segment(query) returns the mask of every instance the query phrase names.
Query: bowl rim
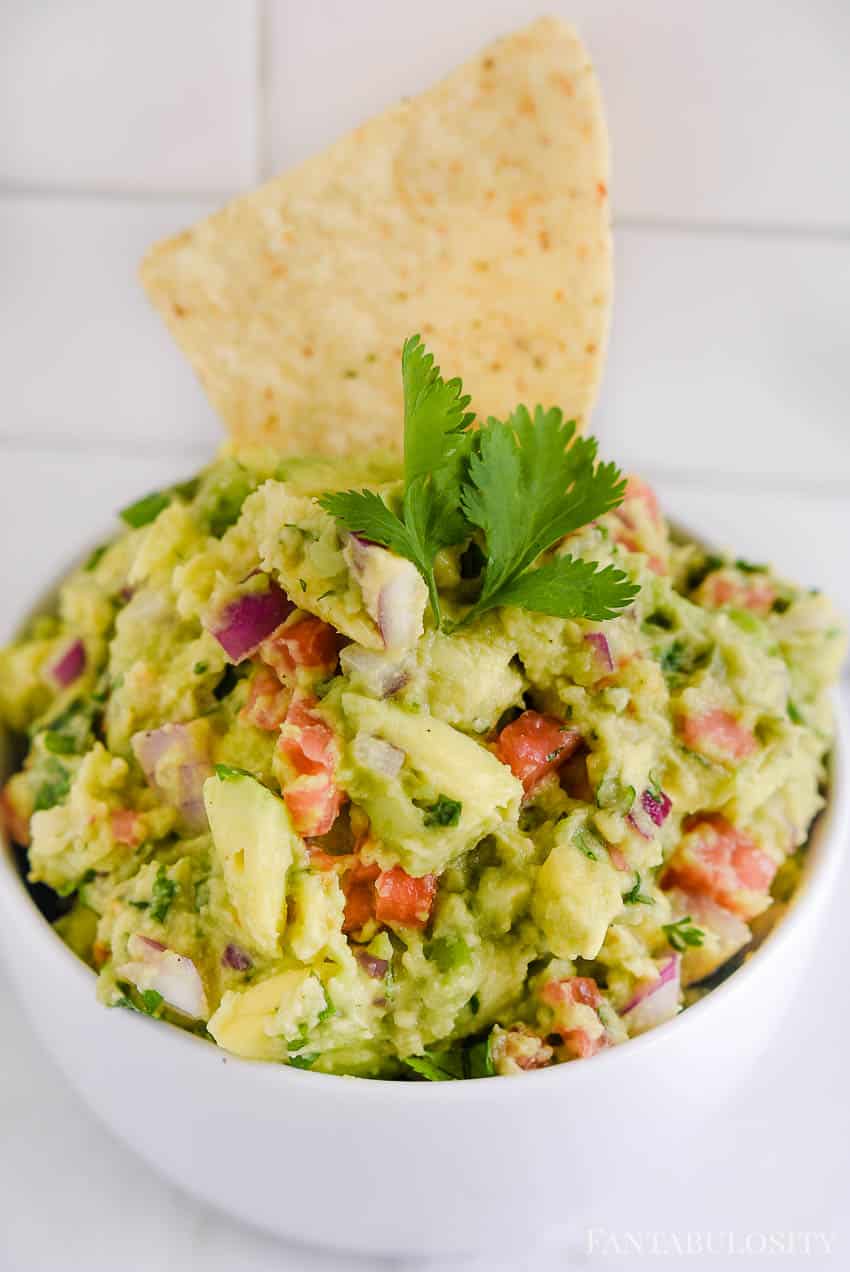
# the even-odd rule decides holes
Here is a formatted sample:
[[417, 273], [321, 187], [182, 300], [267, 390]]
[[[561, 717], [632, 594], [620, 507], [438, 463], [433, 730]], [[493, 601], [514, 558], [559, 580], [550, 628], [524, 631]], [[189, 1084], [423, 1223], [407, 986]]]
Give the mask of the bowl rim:
[[[787, 911], [747, 961], [714, 989], [671, 1020], [594, 1057], [592, 1065], [562, 1064], [513, 1076], [521, 1080], [498, 1083], [499, 1098], [522, 1099], [522, 1091], [540, 1090], [543, 1084], [591, 1082], [601, 1066], [622, 1065], [639, 1050], [644, 1055], [663, 1044], [673, 1029], [680, 1035], [703, 1017], [713, 1004], [739, 997], [768, 974], [770, 950], [788, 946], [811, 912], [816, 916], [842, 864], [844, 843], [850, 836], [850, 720], [840, 682], [831, 695], [836, 736], [828, 756], [827, 801], [810, 829], [811, 848], [801, 882]], [[199, 1062], [220, 1071], [224, 1063], [261, 1082], [291, 1083], [304, 1094], [303, 1082], [315, 1084], [315, 1096], [323, 1087], [331, 1098], [351, 1093], [356, 1099], [385, 1099], [392, 1090], [398, 1100], [450, 1101], [493, 1098], [491, 1083], [477, 1080], [423, 1082], [312, 1072], [284, 1064], [237, 1056], [175, 1025], [127, 1012], [110, 1012], [110, 1026], [120, 1030], [159, 1029], [162, 1046], [181, 1047], [187, 1056], [192, 1048]], [[95, 1003], [96, 973], [71, 950], [38, 909], [17, 866], [12, 845], [0, 823], [0, 900], [43, 948], [44, 964], [72, 975]], [[16, 630], [50, 605], [63, 579], [106, 537], [102, 534], [41, 591], [24, 615]], [[0, 726], [0, 742], [9, 733]]]

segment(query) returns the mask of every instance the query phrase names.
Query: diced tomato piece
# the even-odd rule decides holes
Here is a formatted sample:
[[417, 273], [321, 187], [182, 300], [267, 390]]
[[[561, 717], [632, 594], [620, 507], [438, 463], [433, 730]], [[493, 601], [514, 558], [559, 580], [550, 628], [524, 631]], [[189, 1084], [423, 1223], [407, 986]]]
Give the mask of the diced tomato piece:
[[137, 847], [144, 838], [144, 824], [141, 815], [131, 809], [121, 808], [113, 811], [110, 815], [110, 825], [113, 836], [117, 842], [130, 847]]
[[283, 678], [290, 678], [296, 668], [302, 667], [330, 674], [336, 667], [338, 661], [339, 637], [335, 629], [315, 616], [306, 616], [295, 624], [283, 626], [264, 642], [260, 649], [260, 657]]
[[547, 774], [555, 770], [567, 761], [581, 744], [582, 738], [577, 730], [565, 727], [559, 720], [528, 709], [501, 731], [496, 746], [496, 755], [522, 783], [527, 793]]
[[11, 839], [17, 844], [23, 847], [27, 847], [30, 841], [29, 820], [17, 806], [14, 800], [10, 787], [8, 785], [0, 791], [0, 822], [6, 829]]
[[431, 874], [418, 877], [409, 876], [399, 865], [390, 870], [382, 872], [375, 881], [375, 917], [381, 922], [424, 928], [429, 918], [437, 888], [437, 877]]
[[331, 774], [304, 775], [287, 784], [282, 793], [293, 823], [299, 834], [305, 837], [314, 837], [327, 834], [333, 826], [346, 797], [337, 786]]
[[728, 574], [717, 572], [707, 577], [699, 590], [699, 598], [702, 604], [712, 607], [733, 606], [761, 615], [769, 613], [776, 598], [776, 589], [767, 578], [757, 576], [745, 582]]
[[280, 728], [286, 717], [292, 695], [291, 689], [281, 683], [274, 671], [266, 667], [261, 667], [252, 675], [248, 701], [239, 714], [241, 719], [263, 730], [274, 731]]
[[626, 488], [623, 500], [618, 510], [618, 515], [628, 525], [634, 526], [634, 521], [631, 517], [631, 508], [641, 506], [648, 514], [652, 522], [657, 525], [661, 524], [662, 517], [658, 499], [652, 488], [641, 478], [634, 474], [630, 474], [627, 480]]
[[278, 746], [294, 771], [294, 780], [286, 783], [282, 793], [296, 829], [304, 836], [315, 836], [328, 833], [346, 797], [336, 783], [337, 746], [333, 730], [315, 711], [315, 700], [301, 697], [292, 699], [282, 730]]
[[744, 759], [757, 749], [758, 743], [753, 733], [739, 722], [733, 714], [720, 708], [713, 708], [698, 716], [684, 717], [681, 723], [681, 732], [684, 743], [690, 749], [711, 758], [729, 759]]
[[698, 819], [687, 828], [666, 869], [663, 882], [664, 887], [678, 886], [688, 892], [707, 896], [722, 906], [744, 918], [750, 918], [762, 911], [769, 901], [768, 891], [777, 869], [776, 863], [746, 835], [717, 813]]
[[368, 922], [375, 917], [375, 882], [380, 874], [380, 867], [375, 863], [365, 863], [356, 857], [353, 866], [343, 874], [342, 887], [346, 897], [343, 927], [343, 933], [357, 932]]
[[559, 980], [545, 982], [540, 992], [541, 999], [553, 1007], [566, 1003], [582, 1004], [597, 1009], [601, 1000], [599, 988], [593, 977], [570, 977]]
[[607, 1036], [603, 1034], [596, 1038], [592, 1038], [584, 1029], [578, 1028], [567, 1031], [562, 1037], [564, 1049], [572, 1059], [587, 1059], [599, 1053], [607, 1044]]

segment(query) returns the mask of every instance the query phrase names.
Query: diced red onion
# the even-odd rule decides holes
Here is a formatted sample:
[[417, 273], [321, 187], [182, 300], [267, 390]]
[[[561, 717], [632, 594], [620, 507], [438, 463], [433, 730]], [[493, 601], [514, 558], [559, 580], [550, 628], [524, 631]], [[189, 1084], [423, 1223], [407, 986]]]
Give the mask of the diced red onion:
[[657, 794], [647, 789], [641, 794], [641, 805], [654, 824], [659, 827], [663, 824], [670, 812], [672, 805], [670, 798], [658, 788]]
[[670, 812], [673, 803], [663, 791], [658, 790], [657, 795], [648, 789], [641, 794], [639, 801], [635, 801], [626, 819], [643, 839], [651, 840], [654, 836], [657, 828], [663, 824]]
[[362, 947], [355, 951], [355, 958], [371, 978], [380, 980], [386, 976], [389, 965], [388, 961], [373, 955], [366, 949]]
[[593, 649], [596, 662], [604, 674], [611, 674], [615, 669], [615, 665], [608, 640], [601, 632], [586, 633], [584, 639]]
[[377, 621], [386, 650], [407, 649], [415, 643], [422, 631], [422, 616], [425, 598], [424, 587], [420, 575], [413, 565], [405, 562], [405, 568], [381, 587], [378, 600]]
[[621, 1013], [632, 1035], [642, 1033], [674, 1017], [679, 1009], [681, 987], [680, 980], [681, 960], [679, 954], [672, 954], [657, 963], [659, 975], [655, 980], [642, 982], [638, 985], [634, 996]]
[[363, 733], [357, 735], [352, 746], [352, 752], [358, 763], [368, 770], [381, 776], [392, 779], [397, 777], [405, 761], [405, 752], [382, 739]]
[[427, 589], [415, 566], [410, 562], [356, 535], [349, 535], [344, 554], [350, 567], [360, 586], [365, 608], [378, 627], [385, 647], [388, 651], [408, 649], [414, 645], [423, 629], [423, 614], [427, 600]]
[[74, 682], [84, 671], [87, 659], [84, 645], [81, 639], [74, 639], [55, 660], [47, 666], [46, 673], [58, 687], [65, 688]]
[[393, 695], [405, 686], [410, 680], [411, 668], [409, 661], [367, 649], [357, 644], [352, 644], [343, 648], [340, 654], [340, 662], [343, 672], [350, 677], [356, 674], [370, 694], [383, 698]]
[[194, 1019], [206, 1018], [207, 1002], [202, 979], [193, 961], [140, 934], [135, 934], [128, 940], [128, 950], [133, 960], [116, 969], [118, 977], [135, 985], [139, 991], [153, 990], [160, 994], [165, 1002], [176, 1011]]
[[227, 945], [222, 955], [221, 960], [222, 965], [237, 971], [243, 971], [247, 970], [253, 966], [252, 958], [240, 947], [232, 943]]
[[286, 594], [273, 579], [269, 579], [268, 589], [263, 592], [248, 592], [229, 603], [219, 615], [207, 627], [234, 663], [239, 663], [255, 652], [263, 641], [285, 620], [295, 607]]
[[[197, 740], [185, 724], [168, 724], [158, 729], [138, 732], [131, 739], [131, 746], [149, 784], [157, 789], [173, 806], [177, 807], [190, 830], [204, 831], [208, 826], [203, 797], [203, 784], [213, 771], [209, 758], [199, 750]], [[160, 768], [163, 759], [172, 754], [174, 761], [165, 771]]]

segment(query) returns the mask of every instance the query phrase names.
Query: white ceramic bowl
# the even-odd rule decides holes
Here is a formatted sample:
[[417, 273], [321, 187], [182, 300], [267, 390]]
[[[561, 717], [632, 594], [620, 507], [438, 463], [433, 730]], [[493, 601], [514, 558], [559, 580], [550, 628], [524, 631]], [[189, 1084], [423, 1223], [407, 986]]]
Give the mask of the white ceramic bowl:
[[[847, 725], [839, 712], [839, 732], [833, 756], [829, 804], [813, 832], [805, 880], [792, 910], [751, 960], [706, 998], [674, 1021], [593, 1059], [511, 1078], [451, 1083], [398, 1083], [329, 1076], [235, 1058], [180, 1030], [135, 1014], [103, 1008], [96, 1000], [94, 974], [67, 949], [31, 901], [7, 844], [0, 842], [0, 941], [9, 975], [39, 1037], [89, 1106], [124, 1142], [182, 1189], [254, 1225], [305, 1242], [376, 1253], [427, 1255], [498, 1246], [504, 1250], [565, 1223], [618, 1177], [638, 1178], [647, 1160], [663, 1151], [660, 1141], [692, 1141], [704, 1121], [716, 1113], [770, 1041], [818, 937], [818, 927], [838, 869], [850, 822], [850, 775]], [[0, 734], [0, 782], [9, 770], [8, 742]], [[50, 608], [51, 592], [38, 608]]]

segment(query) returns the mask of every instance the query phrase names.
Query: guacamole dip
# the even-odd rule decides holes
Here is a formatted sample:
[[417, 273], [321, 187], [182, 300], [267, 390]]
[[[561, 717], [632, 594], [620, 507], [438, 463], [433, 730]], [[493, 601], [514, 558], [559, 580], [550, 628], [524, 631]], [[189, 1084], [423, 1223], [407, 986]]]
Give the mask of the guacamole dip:
[[[227, 454], [187, 484], [144, 498], [123, 512], [124, 527], [64, 582], [57, 610], [0, 655], [0, 715], [28, 743], [25, 760], [1, 795], [10, 836], [27, 851], [30, 880], [56, 893], [60, 934], [96, 971], [102, 1003], [164, 1018], [235, 1054], [329, 1073], [434, 1079], [507, 1074], [592, 1056], [673, 1017], [737, 957], [792, 894], [811, 821], [823, 804], [824, 763], [832, 732], [827, 691], [840, 666], [844, 637], [826, 598], [776, 579], [767, 568], [674, 541], [648, 485], [593, 463], [592, 446], [553, 413], [471, 432], [457, 413], [438, 444], [458, 462], [459, 496], [435, 452], [416, 472], [416, 431], [434, 429], [408, 401], [405, 463], [378, 454], [336, 461]], [[567, 454], [576, 461], [555, 492], [565, 506], [585, 498], [578, 526], [545, 543], [531, 533], [553, 469]], [[433, 559], [398, 530], [418, 496], [428, 500]], [[605, 486], [610, 510], [588, 520], [590, 478]], [[443, 478], [452, 490], [453, 528], [436, 531]], [[533, 446], [559, 442], [535, 477]], [[508, 490], [498, 486], [510, 454], [519, 463]], [[426, 360], [425, 387], [449, 391]], [[526, 537], [522, 570], [512, 534]]]

